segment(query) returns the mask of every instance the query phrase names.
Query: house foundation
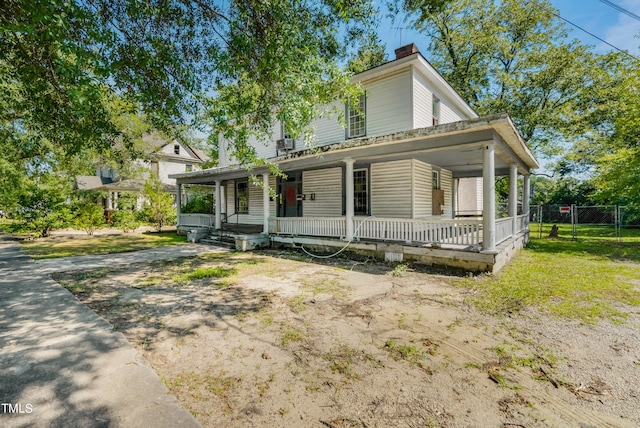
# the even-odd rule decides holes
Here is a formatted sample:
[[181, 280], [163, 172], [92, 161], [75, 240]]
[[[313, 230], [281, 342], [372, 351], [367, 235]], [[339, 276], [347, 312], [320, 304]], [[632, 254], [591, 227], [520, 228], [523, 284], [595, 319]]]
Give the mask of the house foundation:
[[[431, 266], [439, 266], [459, 268], [472, 272], [483, 272], [494, 273], [498, 271], [515, 256], [516, 252], [524, 247], [528, 241], [529, 233], [524, 231], [496, 245], [494, 250], [489, 252], [482, 252], [467, 248], [456, 248], [436, 247], [428, 245], [395, 244], [374, 242], [353, 242], [348, 245], [345, 251], [386, 261], [395, 262], [410, 261]], [[337, 252], [347, 244], [340, 240], [327, 238], [323, 239], [315, 237], [271, 236], [272, 247], [298, 248], [303, 247], [309, 253], [321, 255]]]

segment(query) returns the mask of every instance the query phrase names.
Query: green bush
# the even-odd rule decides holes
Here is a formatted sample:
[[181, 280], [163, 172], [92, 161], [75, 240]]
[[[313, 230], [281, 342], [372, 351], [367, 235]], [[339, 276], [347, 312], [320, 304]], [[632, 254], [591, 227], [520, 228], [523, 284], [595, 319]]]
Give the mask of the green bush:
[[212, 212], [213, 202], [213, 195], [202, 195], [189, 200], [185, 205], [181, 207], [181, 212], [186, 213], [203, 213], [207, 214]]
[[163, 185], [157, 175], [152, 175], [147, 181], [144, 186], [144, 194], [147, 199], [144, 210], [145, 215], [156, 227], [157, 231], [161, 231], [162, 227], [166, 225], [176, 224], [176, 210], [173, 205], [174, 200], [173, 196], [163, 190]]
[[95, 231], [105, 226], [104, 210], [101, 206], [93, 202], [87, 201], [79, 201], [74, 208], [73, 223], [75, 227], [84, 231], [89, 235], [93, 235]]
[[66, 202], [67, 195], [63, 185], [57, 182], [49, 183], [45, 181], [43, 175], [43, 180], [44, 184], [38, 186], [34, 184], [30, 189], [22, 194], [20, 200], [20, 208], [17, 214], [17, 218], [25, 222], [25, 227], [37, 237], [45, 237], [49, 236], [52, 230], [62, 228], [69, 226], [74, 217], [69, 206]]
[[117, 228], [126, 233], [130, 233], [139, 226], [141, 222], [138, 217], [139, 214], [136, 212], [137, 204], [137, 195], [129, 192], [121, 193], [118, 199], [118, 209], [112, 212], [112, 226]]
[[132, 210], [128, 209], [120, 209], [112, 212], [112, 226], [121, 230], [126, 233], [130, 233], [140, 226], [140, 222], [137, 217], [137, 213]]

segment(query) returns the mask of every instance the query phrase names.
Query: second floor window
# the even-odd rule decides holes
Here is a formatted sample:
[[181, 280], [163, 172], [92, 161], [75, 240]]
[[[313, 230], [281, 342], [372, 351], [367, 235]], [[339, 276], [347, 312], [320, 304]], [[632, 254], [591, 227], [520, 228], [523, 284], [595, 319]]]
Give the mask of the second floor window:
[[348, 110], [348, 138], [354, 138], [364, 136], [366, 135], [366, 99], [365, 95], [360, 95], [358, 101], [357, 108], [350, 107]]
[[186, 172], [190, 172], [193, 171], [193, 165], [189, 164], [187, 164], [186, 167]]
[[292, 138], [291, 133], [289, 133], [284, 124], [281, 124], [281, 138], [283, 139]]
[[174, 147], [174, 154], [180, 154], [180, 146], [177, 144], [175, 144]]
[[432, 101], [432, 126], [435, 126], [439, 124], [440, 120], [440, 100], [434, 95], [433, 94]]

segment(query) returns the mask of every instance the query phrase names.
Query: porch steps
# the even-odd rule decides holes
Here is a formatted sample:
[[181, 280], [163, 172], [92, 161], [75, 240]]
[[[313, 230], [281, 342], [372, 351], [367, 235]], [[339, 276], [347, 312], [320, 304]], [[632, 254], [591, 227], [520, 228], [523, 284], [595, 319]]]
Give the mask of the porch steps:
[[204, 238], [202, 238], [199, 242], [204, 244], [220, 246], [235, 249], [236, 247], [236, 243], [235, 236], [230, 235], [226, 233], [213, 233], [208, 236]]

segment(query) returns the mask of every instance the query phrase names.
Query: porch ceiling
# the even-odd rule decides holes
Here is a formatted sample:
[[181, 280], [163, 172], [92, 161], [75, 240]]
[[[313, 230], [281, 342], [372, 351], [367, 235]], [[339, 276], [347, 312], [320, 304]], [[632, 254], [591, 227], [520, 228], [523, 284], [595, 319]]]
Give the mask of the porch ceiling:
[[[353, 158], [357, 163], [409, 159], [417, 159], [452, 171], [455, 177], [477, 177], [482, 175], [483, 163], [482, 147], [487, 144], [495, 144], [495, 175], [508, 175], [510, 163], [516, 163], [520, 173], [524, 174], [537, 167], [537, 162], [521, 138], [507, 114], [499, 114], [470, 120], [374, 137], [360, 138], [320, 147], [315, 155], [311, 150], [298, 151], [273, 159], [284, 171], [342, 165], [345, 158]], [[231, 167], [200, 171], [172, 176], [180, 183], [207, 183], [213, 180], [225, 180], [246, 177], [247, 171], [236, 166]], [[268, 172], [266, 168], [253, 170], [254, 173]]]

